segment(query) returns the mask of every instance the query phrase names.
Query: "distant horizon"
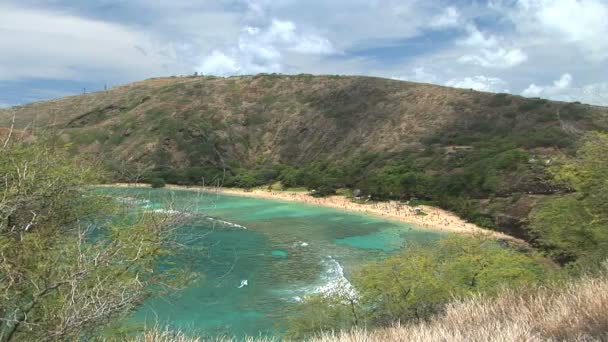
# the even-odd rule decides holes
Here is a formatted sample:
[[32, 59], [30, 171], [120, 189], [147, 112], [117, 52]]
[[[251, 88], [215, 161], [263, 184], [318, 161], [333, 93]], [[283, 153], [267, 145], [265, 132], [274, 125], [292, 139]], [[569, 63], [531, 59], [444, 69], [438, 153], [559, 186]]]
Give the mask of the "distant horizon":
[[102, 86], [98, 89], [86, 89], [86, 93], [84, 92], [69, 94], [62, 96], [36, 100], [25, 103], [10, 104], [10, 105], [0, 103], [0, 110], [25, 106], [37, 103], [63, 99], [64, 98], [97, 93], [127, 86], [131, 84], [139, 83], [157, 79], [188, 78], [201, 77], [211, 77], [224, 79], [246, 77], [253, 77], [261, 75], [296, 76], [301, 75], [311, 75], [317, 77], [329, 76], [348, 77], [364, 77], [377, 78], [401, 82], [405, 82], [457, 89], [469, 90], [494, 94], [509, 94], [509, 95], [543, 99], [560, 102], [577, 102], [585, 105], [608, 108], [608, 104], [604, 105], [600, 104], [595, 104], [574, 100], [555, 100], [548, 98], [540, 97], [525, 96], [518, 94], [479, 90], [472, 88], [465, 88], [427, 82], [393, 78], [361, 74], [322, 74], [300, 73], [296, 74], [278, 73], [259, 73], [257, 74], [249, 74], [222, 76], [201, 74], [196, 75], [177, 75], [150, 77], [145, 79], [113, 85], [106, 85]]
[[81, 2], [73, 0], [5, 0], [0, 6], [0, 108], [79, 94], [85, 89], [92, 91], [149, 78], [195, 74], [226, 76], [265, 73], [298, 74], [303, 73], [371, 76], [564, 101], [578, 101], [595, 105], [608, 105], [608, 81], [605, 76], [608, 64], [608, 2], [604, 0], [463, 0], [403, 1], [335, 0], [287, 1], [249, 0], [211, 1], [187, 0], [160, 2], [105, 0], [97, 2]]

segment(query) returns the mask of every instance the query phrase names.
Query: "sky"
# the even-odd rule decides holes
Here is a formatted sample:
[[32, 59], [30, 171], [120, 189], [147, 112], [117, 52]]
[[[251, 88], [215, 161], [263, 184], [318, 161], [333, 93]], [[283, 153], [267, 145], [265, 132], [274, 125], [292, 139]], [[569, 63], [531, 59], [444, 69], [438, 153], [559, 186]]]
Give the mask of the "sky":
[[88, 92], [153, 77], [200, 74], [223, 76], [263, 73], [366, 75], [480, 90], [602, 105], [608, 105], [608, 0], [220, 0], [181, 0], [163, 1], [133, 0], [0, 0], [0, 107]]

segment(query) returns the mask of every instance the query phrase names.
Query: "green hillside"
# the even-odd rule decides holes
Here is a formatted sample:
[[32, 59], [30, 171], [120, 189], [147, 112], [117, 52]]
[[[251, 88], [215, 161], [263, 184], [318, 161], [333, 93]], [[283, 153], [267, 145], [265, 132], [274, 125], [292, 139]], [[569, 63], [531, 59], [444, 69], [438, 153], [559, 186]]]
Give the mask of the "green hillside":
[[408, 199], [415, 197], [455, 211], [472, 222], [526, 238], [524, 220], [537, 202], [547, 196], [569, 190], [552, 184], [545, 170], [560, 154], [572, 154], [584, 132], [608, 129], [608, 109], [576, 103], [565, 103], [369, 77], [259, 75], [229, 78], [199, 77], [153, 79], [99, 92], [7, 109], [0, 112], [0, 126], [8, 127], [13, 117], [18, 128], [52, 128], [74, 151], [98, 155], [115, 170], [115, 181], [143, 180], [184, 184], [220, 183], [227, 186], [253, 187], [281, 181], [284, 186], [317, 189], [320, 194], [331, 193], [339, 188], [360, 189], [363, 194], [381, 198]]

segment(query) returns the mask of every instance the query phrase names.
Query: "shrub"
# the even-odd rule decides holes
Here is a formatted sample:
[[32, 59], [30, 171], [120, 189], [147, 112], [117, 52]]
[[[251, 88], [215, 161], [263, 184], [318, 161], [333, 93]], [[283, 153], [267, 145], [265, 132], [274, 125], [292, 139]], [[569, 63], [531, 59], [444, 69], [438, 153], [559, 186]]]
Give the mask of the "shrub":
[[153, 188], [161, 188], [165, 187], [166, 184], [164, 179], [160, 178], [152, 178], [154, 179], [150, 179], [150, 186]]
[[536, 99], [532, 100], [527, 100], [523, 103], [518, 106], [519, 111], [523, 113], [524, 112], [532, 111], [541, 107], [547, 103], [547, 100], [541, 99]]
[[535, 288], [524, 291], [516, 291], [509, 289], [499, 292], [497, 296], [478, 296], [468, 299], [455, 301], [447, 305], [445, 313], [425, 322], [419, 322], [373, 331], [358, 330], [328, 333], [311, 340], [315, 342], [339, 342], [362, 341], [374, 342], [389, 341], [411, 341], [415, 342], [438, 341], [486, 341], [491, 342], [510, 341], [605, 341], [608, 337], [608, 278], [604, 275], [597, 278], [586, 277], [566, 285], [554, 284], [544, 288]]
[[119, 325], [150, 296], [179, 285], [181, 270], [174, 269], [169, 272], [155, 267], [161, 258], [174, 256], [171, 234], [175, 227], [169, 225], [155, 213], [131, 210], [125, 203], [119, 203], [91, 188], [101, 180], [100, 166], [82, 158], [74, 159], [53, 141], [39, 135], [35, 142], [13, 142], [0, 146], [0, 173], [5, 178], [0, 184], [0, 191], [4, 194], [0, 200], [0, 254], [7, 256], [0, 259], [0, 341], [105, 340], [101, 334], [103, 329]]
[[[370, 327], [389, 326], [397, 322], [426, 320], [442, 312], [445, 305], [455, 298], [464, 298], [473, 296], [479, 293], [496, 294], [506, 287], [516, 288], [540, 283], [550, 274], [535, 256], [528, 255], [500, 245], [487, 237], [479, 236], [474, 237], [453, 235], [425, 246], [408, 246], [404, 253], [384, 260], [366, 265], [355, 274], [354, 281], [358, 294], [356, 302], [352, 298], [352, 291], [341, 291], [337, 294], [326, 299], [316, 297], [304, 302], [296, 314], [290, 318], [290, 333], [294, 336], [301, 337], [312, 330], [315, 332], [337, 330], [358, 325]], [[319, 322], [319, 315], [325, 318]]]
[[512, 99], [510, 98], [508, 94], [500, 93], [499, 94], [495, 94], [490, 100], [488, 103], [488, 106], [493, 107], [500, 107], [509, 105], [512, 103]]

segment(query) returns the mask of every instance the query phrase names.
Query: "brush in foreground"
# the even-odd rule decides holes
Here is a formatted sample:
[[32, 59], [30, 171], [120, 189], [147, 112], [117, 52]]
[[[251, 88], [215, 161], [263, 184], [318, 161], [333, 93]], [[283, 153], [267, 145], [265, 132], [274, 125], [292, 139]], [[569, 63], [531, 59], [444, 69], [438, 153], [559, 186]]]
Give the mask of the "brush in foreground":
[[506, 290], [493, 299], [474, 298], [449, 304], [444, 315], [429, 322], [396, 327], [370, 332], [361, 330], [320, 336], [314, 342], [363, 341], [369, 342], [380, 341], [534, 341], [560, 340], [575, 341], [608, 341], [608, 275], [598, 278], [585, 278], [569, 284], [561, 289], [553, 288], [542, 288], [531, 293], [517, 293], [511, 290]]
[[[447, 306], [445, 314], [428, 322], [371, 331], [358, 330], [333, 334], [325, 334], [311, 340], [315, 342], [361, 342], [408, 341], [470, 341], [474, 342], [501, 341], [604, 341], [608, 339], [608, 273], [600, 277], [587, 277], [561, 287], [545, 287], [529, 292], [504, 291], [492, 299], [478, 297], [452, 303]], [[189, 338], [180, 333], [152, 329], [133, 342], [203, 342], [202, 338]], [[274, 340], [250, 338], [250, 342], [260, 341], [265, 342]], [[228, 342], [233, 340], [221, 338], [215, 341]]]

